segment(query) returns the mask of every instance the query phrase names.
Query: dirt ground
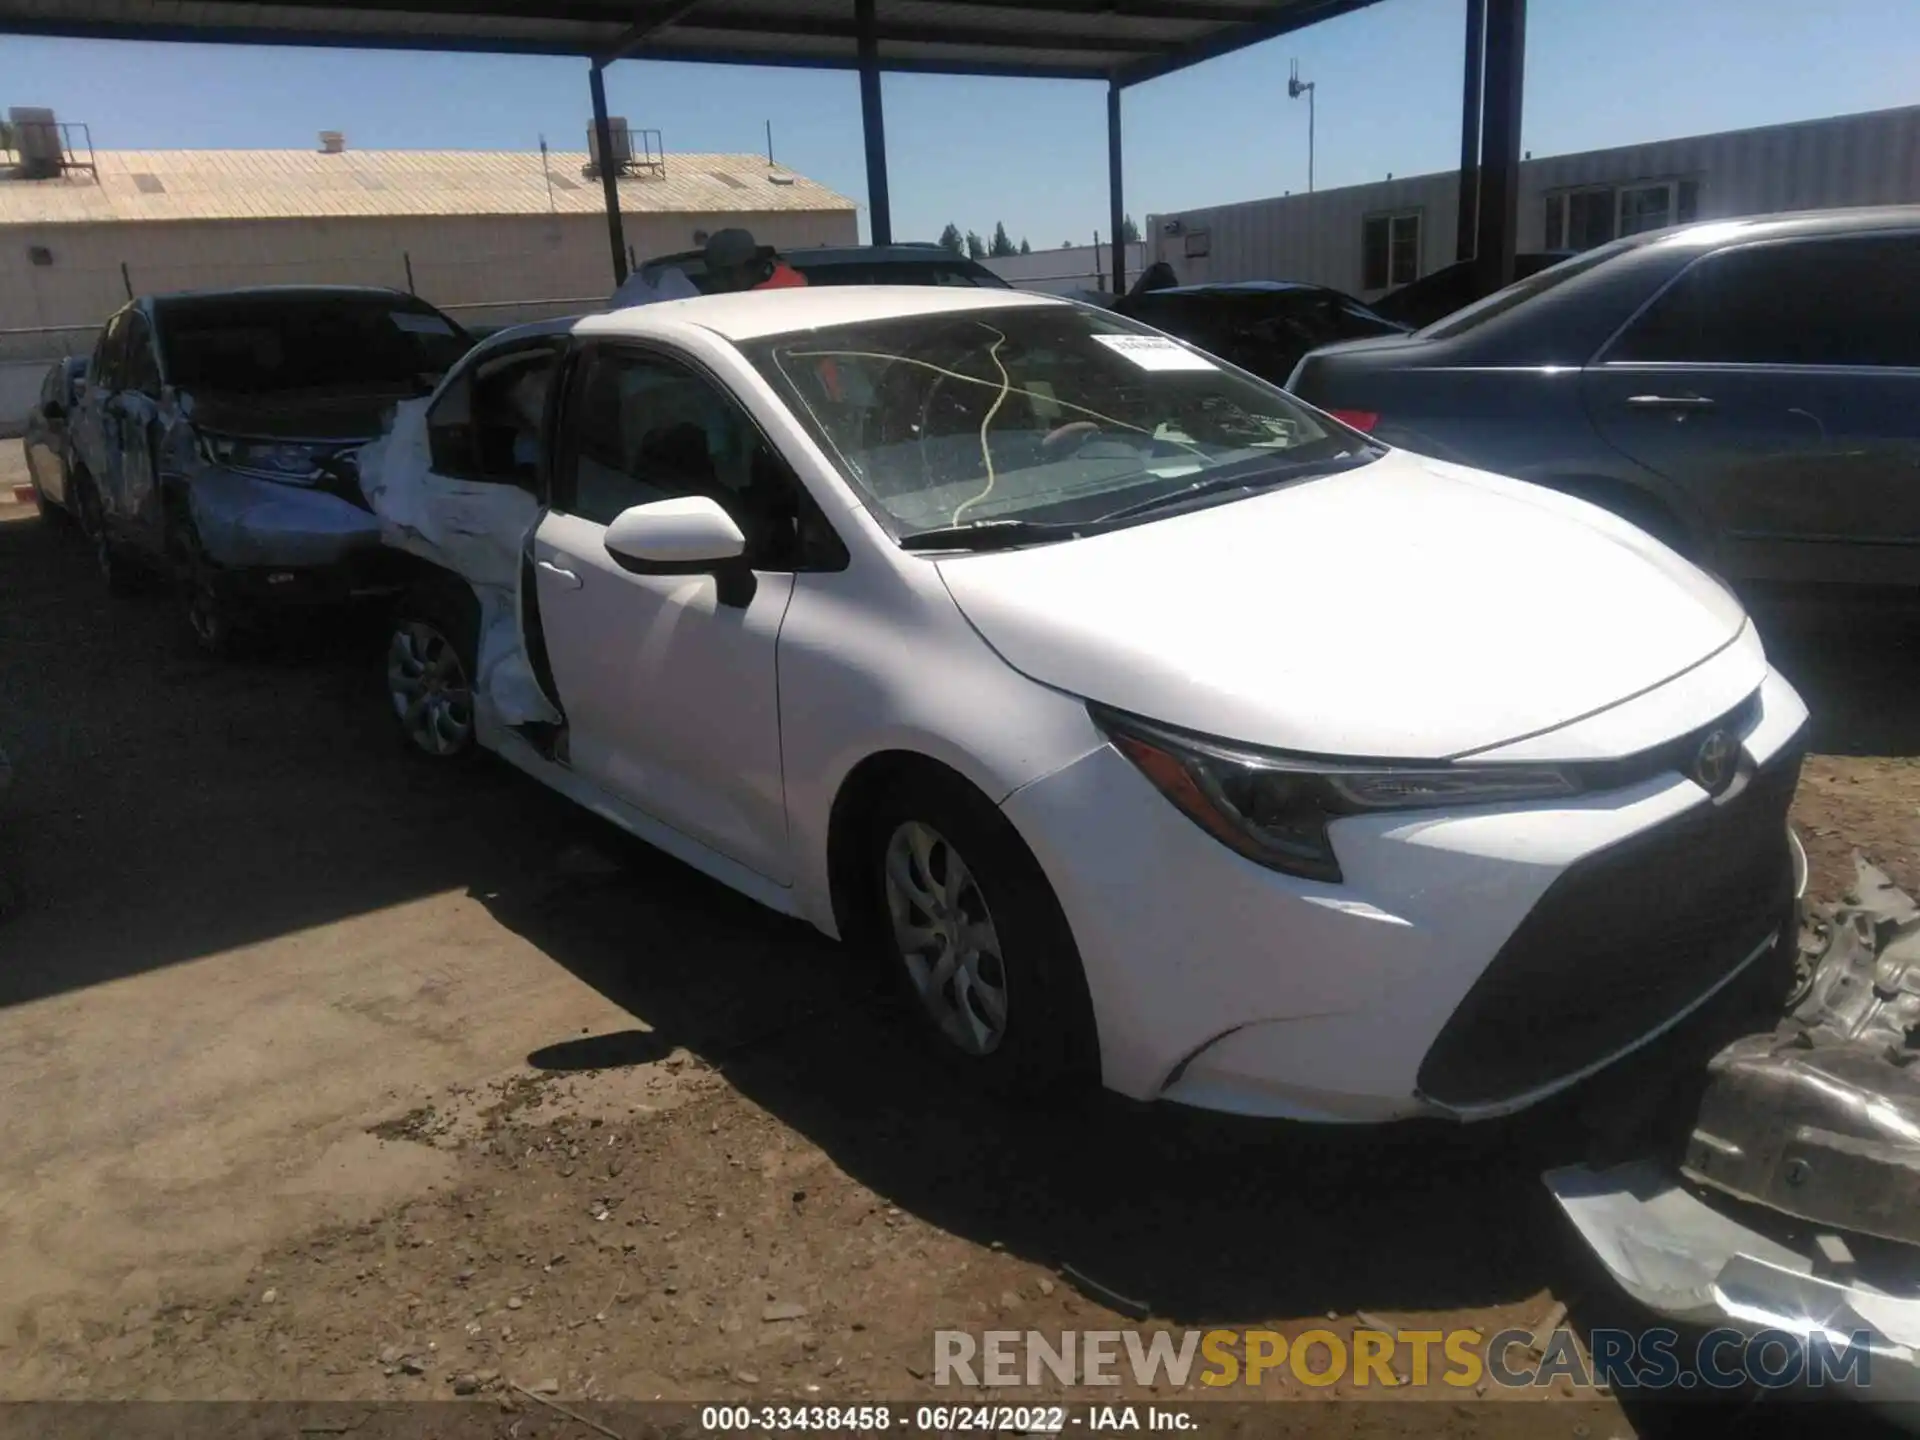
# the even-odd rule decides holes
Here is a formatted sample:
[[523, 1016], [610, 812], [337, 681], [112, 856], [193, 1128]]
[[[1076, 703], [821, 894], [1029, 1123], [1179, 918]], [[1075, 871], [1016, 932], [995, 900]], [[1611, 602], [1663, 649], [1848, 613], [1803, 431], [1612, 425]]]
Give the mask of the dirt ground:
[[[1155, 1325], [1531, 1327], [1562, 1302], [1580, 1325], [1608, 1312], [1606, 1289], [1571, 1246], [1536, 1178], [1555, 1141], [1538, 1126], [1325, 1134], [1099, 1101], [1083, 1112], [1010, 1115], [968, 1093], [835, 946], [734, 896], [497, 766], [449, 777], [409, 762], [382, 713], [371, 629], [309, 634], [276, 659], [226, 666], [196, 658], [159, 597], [107, 598], [74, 540], [8, 500], [19, 459], [0, 446], [0, 740], [16, 780], [0, 819], [0, 1096], [0, 1399], [480, 1399], [551, 1421], [550, 1400], [955, 1398], [930, 1384], [933, 1330], [1121, 1328], [1136, 1300]], [[1838, 897], [1859, 848], [1909, 888], [1920, 888], [1920, 689], [1908, 614], [1803, 606], [1763, 616], [1777, 658], [1815, 706], [1815, 746], [1796, 809], [1821, 901]], [[1587, 1395], [1530, 1410], [1522, 1433], [1603, 1439], [1657, 1429], [1648, 1412]], [[1447, 1391], [1391, 1433], [1494, 1434], [1485, 1412]], [[1289, 1434], [1360, 1434], [1353, 1407], [1285, 1407]], [[1340, 1394], [1269, 1384], [1270, 1396], [1312, 1400]]]

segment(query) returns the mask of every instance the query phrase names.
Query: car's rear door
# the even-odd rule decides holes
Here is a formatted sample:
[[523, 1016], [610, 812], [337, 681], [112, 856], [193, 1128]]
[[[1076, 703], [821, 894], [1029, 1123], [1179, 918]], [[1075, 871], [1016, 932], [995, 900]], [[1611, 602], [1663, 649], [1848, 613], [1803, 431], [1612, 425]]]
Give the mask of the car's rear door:
[[1738, 579], [1920, 584], [1920, 231], [1775, 241], [1720, 250], [1691, 264], [1627, 326], [1582, 378], [1590, 415], [1606, 440], [1692, 497], [1718, 536], [1718, 568]]
[[[767, 879], [790, 884], [775, 648], [795, 580], [771, 537], [783, 487], [795, 482], [738, 402], [686, 357], [621, 342], [587, 347], [571, 364], [552, 470], [550, 505], [534, 536], [534, 568], [544, 659], [566, 718], [567, 764], [605, 792]], [[751, 541], [746, 563], [725, 574], [642, 574], [625, 568], [605, 547], [606, 526], [631, 506], [703, 494], [729, 508]]]
[[57, 504], [63, 502], [60, 457], [63, 421], [50, 412], [63, 406], [66, 365], [64, 360], [50, 368], [25, 424], [22, 441], [30, 479], [48, 499]]

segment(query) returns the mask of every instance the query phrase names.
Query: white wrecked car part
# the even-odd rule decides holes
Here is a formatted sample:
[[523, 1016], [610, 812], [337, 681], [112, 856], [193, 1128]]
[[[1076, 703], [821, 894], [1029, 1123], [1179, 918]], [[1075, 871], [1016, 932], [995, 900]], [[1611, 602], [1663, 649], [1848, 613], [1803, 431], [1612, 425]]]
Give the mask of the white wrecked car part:
[[[1905, 1280], [1906, 1293], [1889, 1293], [1865, 1279], [1832, 1279], [1815, 1274], [1814, 1258], [1712, 1206], [1664, 1174], [1653, 1162], [1637, 1162], [1600, 1171], [1577, 1165], [1548, 1172], [1542, 1179], [1565, 1214], [1615, 1281], [1632, 1298], [1669, 1321], [1691, 1326], [1734, 1329], [1751, 1337], [1772, 1329], [1808, 1342], [1819, 1335], [1837, 1349], [1863, 1334], [1870, 1351], [1868, 1388], [1838, 1387], [1840, 1392], [1879, 1406], [1911, 1407], [1920, 1402], [1920, 1300], [1908, 1267], [1893, 1267]], [[1908, 1408], [1893, 1413], [1905, 1427], [1920, 1432], [1920, 1413]]]
[[522, 542], [541, 514], [537, 498], [512, 485], [451, 479], [433, 473], [426, 427], [427, 399], [398, 405], [390, 434], [358, 451], [361, 490], [378, 518], [383, 543], [429, 561], [468, 580], [481, 609], [477, 654], [476, 703], [486, 720], [502, 726], [558, 722], [561, 718], [539, 687], [520, 637], [519, 584]]

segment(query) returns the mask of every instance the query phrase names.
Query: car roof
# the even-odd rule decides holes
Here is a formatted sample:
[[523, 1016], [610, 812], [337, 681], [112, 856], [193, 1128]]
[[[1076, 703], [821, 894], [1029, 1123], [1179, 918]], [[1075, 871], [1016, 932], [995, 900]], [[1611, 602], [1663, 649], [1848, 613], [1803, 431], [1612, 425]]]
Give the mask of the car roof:
[[149, 303], [163, 305], [175, 303], [242, 299], [375, 297], [413, 301], [423, 305], [428, 303], [405, 291], [388, 287], [344, 285], [288, 284], [166, 292], [142, 297]]
[[1254, 281], [1200, 283], [1154, 289], [1132, 298], [1146, 298], [1165, 295], [1194, 295], [1198, 296], [1250, 294], [1313, 293], [1331, 293], [1327, 287], [1305, 282], [1258, 280]]
[[[771, 251], [791, 262], [799, 264], [871, 263], [877, 260], [904, 263], [925, 263], [931, 260], [944, 260], [955, 264], [979, 267], [979, 262], [932, 242], [904, 242], [885, 245], [837, 245], [794, 247], [761, 246], [762, 251]], [[651, 258], [642, 263], [642, 269], [704, 259], [704, 250], [695, 249]]]
[[1869, 206], [1795, 212], [1695, 222], [1655, 233], [1649, 243], [1678, 248], [1716, 249], [1731, 243], [1791, 237], [1849, 234], [1865, 231], [1920, 228], [1920, 205]]
[[610, 336], [655, 334], [656, 322], [698, 325], [734, 342], [822, 327], [908, 317], [1043, 306], [1070, 307], [1067, 301], [1034, 292], [979, 288], [877, 285], [804, 287], [713, 295], [659, 302], [581, 319], [571, 327], [577, 334]]

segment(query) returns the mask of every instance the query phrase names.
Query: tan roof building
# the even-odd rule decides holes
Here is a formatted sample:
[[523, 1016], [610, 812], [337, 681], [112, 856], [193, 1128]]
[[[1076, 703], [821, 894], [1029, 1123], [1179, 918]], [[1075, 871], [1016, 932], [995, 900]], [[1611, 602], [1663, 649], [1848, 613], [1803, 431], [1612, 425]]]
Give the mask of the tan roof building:
[[[610, 297], [614, 284], [601, 182], [582, 153], [326, 150], [309, 151], [98, 151], [51, 179], [22, 179], [0, 168], [0, 369], [25, 367], [19, 375], [0, 374], [0, 429], [48, 358], [90, 348], [99, 323], [131, 295], [276, 283], [376, 284], [411, 290], [477, 327], [587, 310]], [[855, 202], [759, 156], [670, 154], [648, 160], [636, 151], [636, 164], [618, 180], [626, 242], [634, 260], [695, 247], [718, 228], [741, 225], [765, 243], [788, 247], [858, 242]]]
[[[346, 151], [339, 153], [292, 150], [99, 151], [94, 157], [97, 174], [76, 168], [48, 180], [0, 179], [0, 225], [456, 216], [604, 215], [601, 182], [587, 173], [584, 153], [449, 151]], [[676, 155], [661, 157], [657, 168], [642, 165], [620, 179], [621, 208], [624, 215], [841, 214], [853, 218], [853, 201], [756, 155]]]

